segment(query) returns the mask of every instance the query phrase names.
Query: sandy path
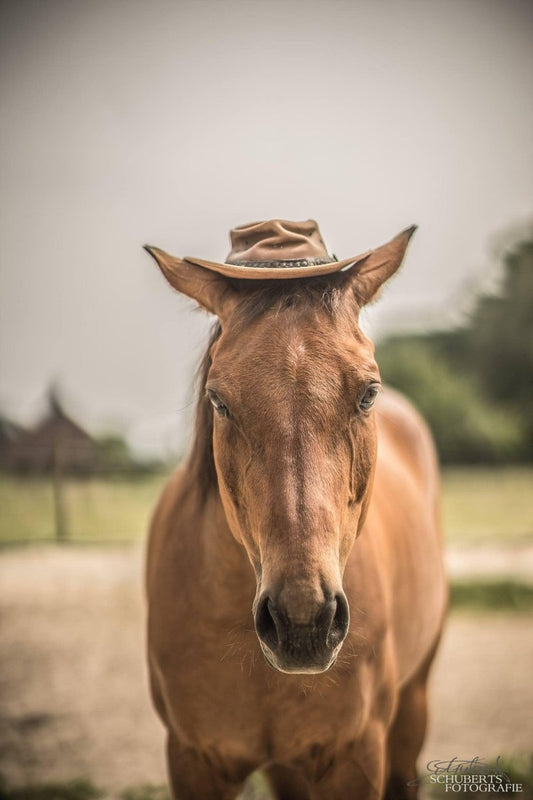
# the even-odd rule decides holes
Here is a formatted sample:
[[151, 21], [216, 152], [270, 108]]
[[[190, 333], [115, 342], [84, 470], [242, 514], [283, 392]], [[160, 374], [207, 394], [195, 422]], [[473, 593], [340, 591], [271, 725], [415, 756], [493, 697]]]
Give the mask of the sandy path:
[[[162, 730], [149, 704], [143, 648], [143, 614], [140, 549], [125, 548], [102, 549], [36, 548], [5, 551], [0, 554], [0, 600], [2, 610], [0, 644], [0, 770], [12, 784], [89, 775], [95, 783], [116, 791], [132, 784], [165, 781]], [[533, 661], [532, 617], [524, 615], [496, 614], [477, 616], [455, 614], [450, 620], [433, 677], [432, 724], [423, 759], [484, 756], [527, 750], [533, 740], [531, 668]]]

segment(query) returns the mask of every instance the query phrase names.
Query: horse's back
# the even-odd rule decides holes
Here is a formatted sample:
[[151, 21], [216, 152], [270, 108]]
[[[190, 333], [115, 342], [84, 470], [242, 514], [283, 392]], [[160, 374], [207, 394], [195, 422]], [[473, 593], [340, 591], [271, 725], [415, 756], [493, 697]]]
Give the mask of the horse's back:
[[380, 398], [377, 410], [379, 436], [378, 455], [378, 468], [387, 462], [391, 462], [410, 472], [423, 490], [425, 500], [429, 503], [438, 504], [439, 480], [437, 457], [432, 437], [424, 420], [407, 399], [399, 393], [387, 387]]

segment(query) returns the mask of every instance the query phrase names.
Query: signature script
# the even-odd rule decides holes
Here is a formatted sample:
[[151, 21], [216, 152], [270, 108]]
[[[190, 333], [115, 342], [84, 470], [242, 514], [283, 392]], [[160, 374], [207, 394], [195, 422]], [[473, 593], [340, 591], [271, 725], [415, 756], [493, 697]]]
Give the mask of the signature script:
[[408, 786], [415, 786], [430, 780], [431, 776], [444, 774], [451, 775], [484, 774], [495, 775], [499, 776], [507, 782], [510, 782], [510, 778], [506, 774], [499, 766], [500, 756], [498, 756], [495, 762], [490, 763], [478, 756], [468, 759], [460, 759], [456, 756], [450, 759], [442, 760], [437, 759], [429, 761], [426, 766], [427, 771], [425, 775], [409, 782]]

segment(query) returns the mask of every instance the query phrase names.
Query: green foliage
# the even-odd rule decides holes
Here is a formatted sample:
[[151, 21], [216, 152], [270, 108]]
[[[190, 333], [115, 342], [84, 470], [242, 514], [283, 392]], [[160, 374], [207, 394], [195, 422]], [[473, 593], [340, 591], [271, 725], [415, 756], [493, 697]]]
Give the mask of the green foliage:
[[493, 397], [523, 416], [526, 431], [525, 442], [528, 458], [533, 458], [533, 238], [522, 242], [506, 255], [504, 261], [505, 268], [500, 295], [481, 297], [472, 315], [465, 342], [467, 354], [472, 363], [476, 365], [476, 371], [485, 390]]
[[15, 788], [7, 788], [3, 780], [0, 785], [0, 800], [97, 800], [104, 797], [104, 792], [95, 786], [90, 780], [83, 778], [79, 778], [74, 780], [62, 783], [47, 783]]
[[[0, 800], [110, 800], [110, 794], [95, 786], [89, 779], [80, 778], [65, 782], [55, 782], [8, 788], [4, 779], [0, 775]], [[120, 794], [121, 800], [171, 800], [170, 791], [166, 785], [143, 784], [142, 785], [125, 788]]]
[[100, 437], [95, 440], [95, 445], [99, 466], [107, 471], [111, 472], [126, 471], [130, 469], [133, 460], [126, 442], [123, 437], [117, 434], [108, 434]]
[[513, 756], [502, 756], [498, 761], [498, 768], [506, 774], [512, 783], [522, 783], [525, 790], [520, 796], [523, 800], [527, 800], [533, 797], [533, 753], [524, 753]]
[[130, 787], [121, 792], [120, 796], [121, 800], [171, 800], [170, 792], [167, 786], [156, 785], [152, 784], [143, 784], [139, 786]]
[[498, 611], [529, 612], [533, 611], [533, 588], [531, 584], [510, 580], [486, 580], [477, 579], [454, 581], [450, 587], [450, 604], [453, 609], [474, 609], [490, 611]]
[[533, 461], [533, 235], [532, 235], [503, 256], [502, 279], [499, 294], [480, 295], [466, 324], [457, 330], [389, 338], [378, 347], [377, 357], [384, 380], [407, 395], [421, 411], [432, 429], [443, 462], [453, 463]]
[[148, 474], [160, 471], [164, 468], [164, 464], [159, 460], [138, 460], [132, 454], [127, 443], [123, 437], [115, 433], [99, 436], [95, 441], [95, 447], [97, 456], [98, 472], [111, 475], [139, 475]]
[[501, 408], [485, 399], [473, 380], [453, 368], [435, 349], [430, 340], [422, 336], [391, 339], [377, 349], [377, 357], [383, 380], [409, 397], [421, 412], [432, 430], [442, 461], [449, 463], [501, 462], [516, 459], [521, 449], [522, 431], [520, 420], [516, 413]]
[[493, 396], [512, 404], [533, 403], [533, 239], [519, 244], [504, 257], [504, 272], [500, 295], [494, 296], [483, 296], [479, 300], [470, 320], [466, 344], [472, 359], [476, 362], [478, 372], [484, 384]]

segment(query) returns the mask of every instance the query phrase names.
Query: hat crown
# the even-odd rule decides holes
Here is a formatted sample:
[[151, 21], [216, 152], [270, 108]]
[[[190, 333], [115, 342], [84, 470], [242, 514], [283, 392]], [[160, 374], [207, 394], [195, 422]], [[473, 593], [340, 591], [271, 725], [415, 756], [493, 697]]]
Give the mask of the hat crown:
[[336, 260], [328, 253], [315, 220], [296, 222], [276, 219], [248, 224], [237, 227], [230, 231], [232, 249], [226, 259], [227, 264], [246, 266], [254, 266], [283, 265], [300, 266], [326, 264]]

